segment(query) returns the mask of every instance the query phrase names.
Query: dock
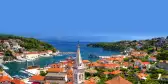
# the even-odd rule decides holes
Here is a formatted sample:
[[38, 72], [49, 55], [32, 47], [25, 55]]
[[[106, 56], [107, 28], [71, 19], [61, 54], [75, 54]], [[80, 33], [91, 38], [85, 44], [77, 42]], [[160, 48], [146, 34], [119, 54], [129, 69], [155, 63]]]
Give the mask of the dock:
[[71, 55], [76, 54], [76, 52], [59, 52], [58, 55]]
[[112, 56], [100, 56], [98, 57], [102, 59], [106, 58], [110, 58]]

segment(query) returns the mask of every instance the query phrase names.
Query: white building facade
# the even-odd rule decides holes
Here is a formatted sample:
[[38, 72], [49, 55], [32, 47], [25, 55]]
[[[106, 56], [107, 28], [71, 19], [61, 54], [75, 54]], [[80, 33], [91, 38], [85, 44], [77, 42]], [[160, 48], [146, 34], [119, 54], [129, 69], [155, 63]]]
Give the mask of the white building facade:
[[73, 84], [84, 84], [85, 80], [85, 67], [82, 61], [80, 50], [80, 46], [78, 44], [78, 49], [77, 50], [75, 62], [73, 72], [73, 78], [74, 76], [73, 80], [74, 78]]

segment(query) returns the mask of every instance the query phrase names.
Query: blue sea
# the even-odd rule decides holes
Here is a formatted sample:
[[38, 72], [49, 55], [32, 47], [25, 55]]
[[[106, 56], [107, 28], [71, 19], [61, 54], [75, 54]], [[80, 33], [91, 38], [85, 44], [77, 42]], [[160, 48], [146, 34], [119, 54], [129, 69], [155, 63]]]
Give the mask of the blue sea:
[[[88, 55], [93, 54], [100, 56], [105, 55], [105, 56], [120, 54], [120, 52], [118, 51], [104, 51], [103, 49], [99, 48], [93, 48], [85, 46], [90, 42], [80, 42], [80, 46], [81, 50], [82, 59], [86, 59], [91, 60], [88, 57]], [[62, 52], [76, 52], [77, 46], [77, 42], [68, 42], [52, 41], [45, 41], [51, 44], [55, 47]], [[22, 76], [28, 76], [25, 74], [20, 72], [20, 70], [27, 67], [27, 63], [26, 62], [24, 63], [25, 62], [20, 63], [14, 62], [10, 62], [12, 63], [6, 63], [5, 66], [6, 66], [10, 69], [5, 71], [8, 73], [12, 76], [17, 76], [15, 75]], [[62, 55], [64, 56], [60, 56], [46, 57], [42, 57], [34, 61], [34, 64], [39, 66], [42, 67], [43, 67], [55, 62], [58, 62], [65, 59], [71, 55]], [[32, 62], [28, 62], [28, 66], [31, 66], [33, 63]]]

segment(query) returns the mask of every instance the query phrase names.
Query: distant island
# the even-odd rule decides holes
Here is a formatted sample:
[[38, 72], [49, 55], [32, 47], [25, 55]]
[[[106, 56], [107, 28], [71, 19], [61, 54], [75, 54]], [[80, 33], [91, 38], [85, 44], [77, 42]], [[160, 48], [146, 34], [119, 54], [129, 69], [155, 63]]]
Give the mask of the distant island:
[[156, 53], [154, 54], [158, 53], [157, 56], [158, 59], [161, 60], [168, 60], [168, 37], [164, 38], [166, 37], [157, 37], [159, 38], [155, 38], [143, 40], [137, 40], [129, 41], [129, 40], [114, 42], [103, 42], [93, 43], [86, 45], [89, 47], [94, 47], [98, 48], [96, 47], [103, 48], [105, 50], [117, 50], [123, 52], [126, 50], [131, 49], [129, 48], [134, 49], [140, 51], [144, 51], [149, 54], [153, 54]]
[[2, 57], [4, 61], [11, 61], [15, 59], [18, 59], [23, 61], [23, 59], [25, 60], [29, 59], [27, 60], [33, 60], [31, 59], [36, 58], [41, 55], [45, 55], [53, 53], [57, 51], [56, 48], [49, 44], [45, 42], [43, 42], [34, 38], [29, 38], [20, 36], [10, 35], [0, 34], [0, 53], [1, 59]]

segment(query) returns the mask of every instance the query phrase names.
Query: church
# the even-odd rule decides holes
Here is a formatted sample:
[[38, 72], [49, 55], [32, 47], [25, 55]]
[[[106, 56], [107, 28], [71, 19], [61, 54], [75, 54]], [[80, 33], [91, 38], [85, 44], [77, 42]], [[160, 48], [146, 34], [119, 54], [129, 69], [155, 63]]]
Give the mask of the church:
[[80, 47], [78, 43], [77, 50], [76, 57], [73, 69], [73, 80], [74, 78], [73, 84], [84, 84], [85, 78], [85, 67], [82, 61], [81, 53], [80, 52]]

